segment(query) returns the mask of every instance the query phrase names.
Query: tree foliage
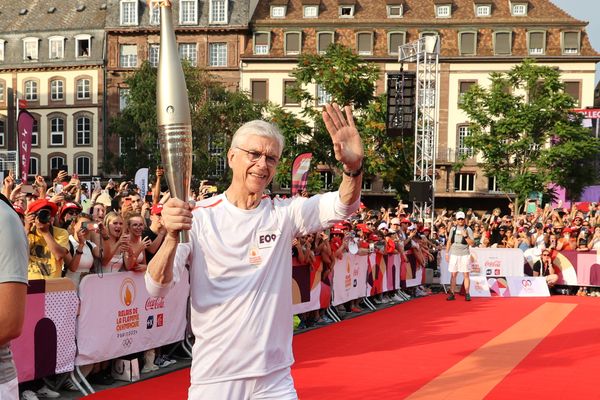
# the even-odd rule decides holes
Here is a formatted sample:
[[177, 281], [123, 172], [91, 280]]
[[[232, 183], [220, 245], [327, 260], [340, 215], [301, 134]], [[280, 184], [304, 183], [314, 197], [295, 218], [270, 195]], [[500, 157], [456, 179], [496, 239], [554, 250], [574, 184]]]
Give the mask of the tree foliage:
[[[240, 125], [250, 120], [260, 118], [264, 109], [264, 105], [253, 103], [245, 93], [229, 91], [205, 70], [193, 67], [184, 61], [183, 68], [189, 97], [192, 124], [194, 161], [193, 166], [193, 176], [197, 179], [210, 178], [219, 183], [227, 182], [227, 169], [221, 174], [215, 175], [219, 161], [225, 156], [231, 137]], [[160, 164], [160, 152], [158, 144], [158, 132], [156, 112], [156, 88], [157, 70], [145, 61], [140, 68], [128, 76], [125, 81], [129, 88], [126, 107], [110, 121], [109, 131], [121, 138], [121, 157], [113, 155], [109, 159], [108, 166], [130, 177], [141, 167], [149, 167], [152, 171], [155, 166]]]
[[571, 111], [575, 105], [574, 99], [564, 91], [564, 84], [560, 81], [560, 72], [551, 67], [538, 65], [533, 60], [526, 60], [505, 73], [494, 73], [490, 75], [491, 85], [487, 88], [475, 84], [463, 98], [461, 106], [470, 119], [470, 134], [464, 142], [483, 158], [482, 166], [487, 176], [496, 176], [499, 189], [509, 193], [515, 193], [517, 204], [521, 204], [533, 192], [551, 194], [550, 184], [554, 183], [566, 188], [571, 197], [577, 197], [586, 186], [594, 182], [597, 172], [593, 167], [593, 159], [600, 150], [599, 141], [591, 136], [590, 130], [581, 126], [581, 118]]
[[[282, 117], [283, 110], [277, 113], [277, 120], [287, 122], [278, 124], [286, 136], [298, 143], [292, 154], [285, 154], [284, 163], [291, 162], [286, 159], [306, 151], [314, 153], [310, 176], [315, 177], [315, 170], [319, 164], [332, 168], [339, 167], [334, 157], [332, 142], [322, 120], [321, 110], [314, 107], [318, 100], [306, 88], [310, 85], [319, 85], [330, 97], [329, 101], [344, 105], [353, 105], [355, 122], [363, 140], [365, 148], [365, 177], [381, 177], [385, 184], [391, 185], [400, 194], [405, 192], [405, 185], [410, 179], [411, 170], [410, 166], [412, 154], [411, 143], [404, 143], [401, 138], [393, 138], [388, 136], [385, 129], [386, 111], [385, 96], [374, 97], [375, 83], [379, 77], [379, 69], [375, 64], [366, 62], [342, 44], [332, 44], [324, 54], [302, 54], [296, 68], [290, 73], [295, 79], [295, 85], [286, 93], [291, 97], [297, 99], [302, 107], [302, 115], [310, 120], [310, 125]], [[285, 182], [289, 177], [289, 170], [282, 169], [282, 174], [275, 179]], [[334, 183], [339, 182], [339, 176]]]

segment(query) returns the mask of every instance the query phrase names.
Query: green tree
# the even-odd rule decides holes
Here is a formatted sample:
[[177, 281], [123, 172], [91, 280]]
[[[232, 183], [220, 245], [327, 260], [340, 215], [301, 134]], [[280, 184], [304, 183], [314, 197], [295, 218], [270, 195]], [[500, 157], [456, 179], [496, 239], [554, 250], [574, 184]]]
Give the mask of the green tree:
[[532, 192], [550, 193], [549, 184], [554, 183], [566, 188], [571, 198], [577, 197], [584, 187], [594, 182], [597, 172], [593, 167], [593, 159], [600, 150], [600, 142], [591, 136], [590, 130], [581, 126], [581, 118], [571, 111], [575, 105], [574, 99], [566, 93], [558, 71], [551, 67], [538, 65], [533, 60], [526, 60], [505, 73], [494, 73], [490, 75], [491, 84], [488, 89], [475, 84], [463, 98], [461, 106], [470, 119], [470, 135], [465, 140], [465, 144], [472, 147], [483, 159], [482, 167], [487, 175], [496, 177], [499, 188], [505, 192], [515, 194], [516, 210]]
[[[211, 75], [202, 69], [193, 67], [185, 61], [183, 66], [191, 112], [194, 154], [193, 173], [194, 181], [209, 177], [221, 185], [227, 181], [227, 168], [220, 175], [214, 175], [225, 156], [232, 135], [239, 126], [249, 120], [260, 118], [265, 106], [253, 103], [245, 93], [229, 91]], [[110, 121], [109, 128], [111, 133], [121, 137], [122, 155], [109, 157], [107, 164], [110, 169], [120, 171], [127, 176], [132, 176], [139, 167], [149, 167], [152, 171], [160, 162], [160, 155], [156, 114], [156, 88], [157, 70], [145, 61], [140, 68], [128, 76], [125, 81], [129, 88], [127, 99], [127, 107]]]
[[[293, 141], [298, 133], [302, 139], [295, 150], [293, 156], [309, 150], [313, 153], [313, 162], [311, 166], [311, 176], [316, 176], [314, 172], [318, 164], [334, 168], [338, 167], [334, 157], [332, 144], [321, 117], [321, 110], [314, 107], [318, 100], [305, 88], [310, 84], [318, 84], [330, 97], [330, 101], [343, 105], [353, 105], [355, 120], [365, 147], [365, 157], [364, 168], [366, 177], [381, 177], [385, 184], [390, 184], [400, 194], [405, 193], [405, 184], [410, 180], [411, 166], [411, 159], [406, 159], [406, 155], [412, 157], [412, 150], [406, 151], [412, 144], [403, 142], [402, 138], [389, 137], [386, 133], [385, 125], [386, 109], [385, 96], [374, 97], [375, 84], [380, 74], [378, 67], [373, 63], [366, 62], [345, 46], [333, 43], [324, 54], [302, 54], [296, 68], [290, 73], [295, 79], [295, 85], [286, 93], [300, 102], [302, 106], [302, 115], [311, 121], [310, 125], [301, 125], [301, 132], [297, 132], [299, 123], [290, 121], [291, 127], [285, 124], [279, 126]], [[276, 179], [285, 181], [286, 177], [277, 177]], [[339, 175], [335, 183], [340, 181]]]

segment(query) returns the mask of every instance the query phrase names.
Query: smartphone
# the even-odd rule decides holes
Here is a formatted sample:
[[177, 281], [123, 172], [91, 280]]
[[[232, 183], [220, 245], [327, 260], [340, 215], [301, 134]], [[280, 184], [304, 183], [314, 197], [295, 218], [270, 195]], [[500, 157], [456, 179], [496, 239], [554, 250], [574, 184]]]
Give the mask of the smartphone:
[[22, 184], [23, 180], [22, 182], [22, 179], [16, 179], [15, 181], [16, 185], [18, 185]]
[[145, 196], [145, 201], [151, 203], [152, 203], [153, 199], [153, 198], [152, 194], [149, 194]]

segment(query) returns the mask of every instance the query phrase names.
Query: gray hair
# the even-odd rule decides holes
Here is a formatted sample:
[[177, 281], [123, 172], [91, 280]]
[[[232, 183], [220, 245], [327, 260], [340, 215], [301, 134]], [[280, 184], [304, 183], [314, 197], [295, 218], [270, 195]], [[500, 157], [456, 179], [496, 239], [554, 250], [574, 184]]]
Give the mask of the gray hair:
[[279, 155], [281, 155], [284, 147], [285, 140], [279, 129], [274, 124], [261, 120], [252, 120], [242, 125], [233, 135], [230, 148], [235, 148], [242, 139], [248, 136], [259, 136], [273, 139], [277, 141], [279, 148]]

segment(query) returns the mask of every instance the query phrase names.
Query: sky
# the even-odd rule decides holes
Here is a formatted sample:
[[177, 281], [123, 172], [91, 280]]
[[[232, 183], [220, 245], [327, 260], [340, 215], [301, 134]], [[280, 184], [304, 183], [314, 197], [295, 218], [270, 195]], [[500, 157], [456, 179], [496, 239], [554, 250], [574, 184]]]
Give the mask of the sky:
[[[592, 45], [596, 51], [600, 51], [600, 2], [597, 0], [550, 0], [555, 4], [575, 18], [589, 22], [586, 30], [590, 38]], [[600, 79], [600, 62], [596, 68], [596, 84]]]

